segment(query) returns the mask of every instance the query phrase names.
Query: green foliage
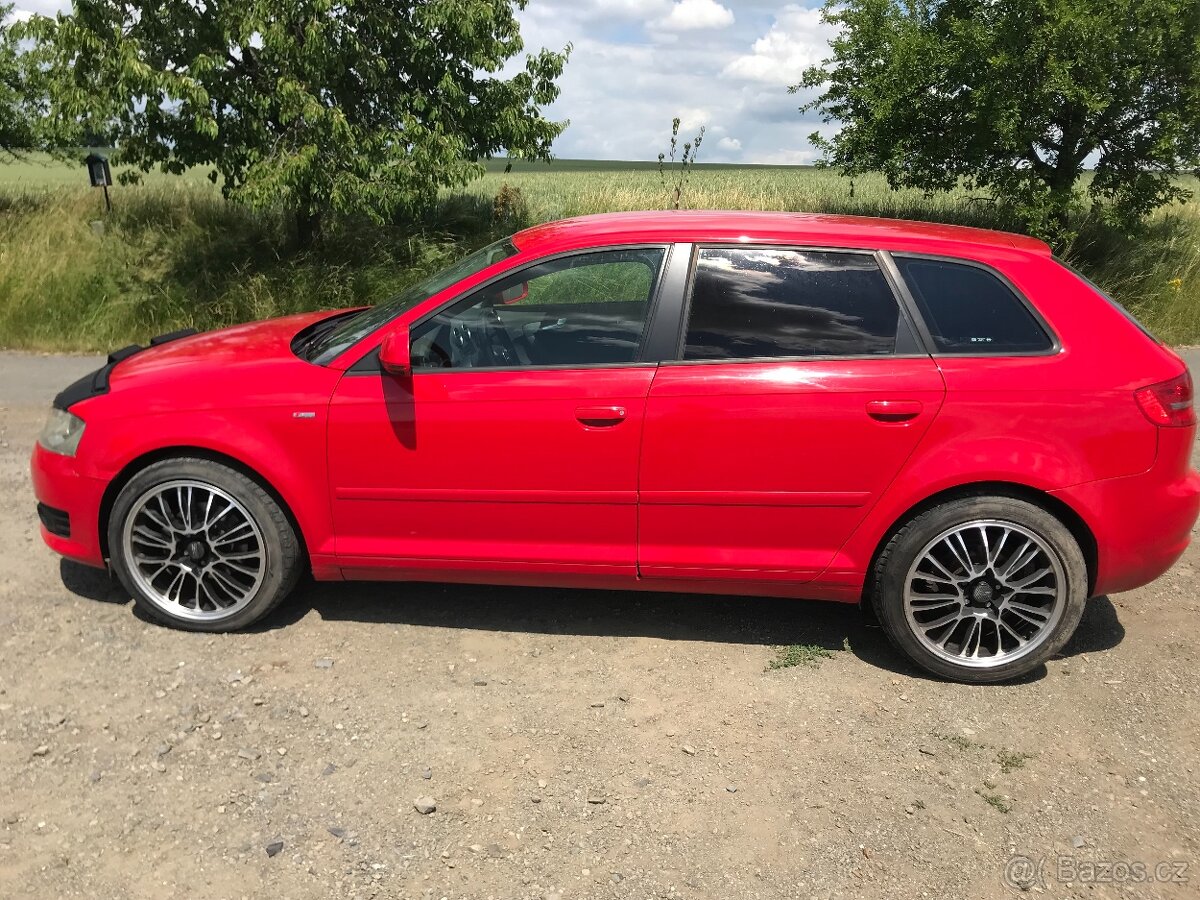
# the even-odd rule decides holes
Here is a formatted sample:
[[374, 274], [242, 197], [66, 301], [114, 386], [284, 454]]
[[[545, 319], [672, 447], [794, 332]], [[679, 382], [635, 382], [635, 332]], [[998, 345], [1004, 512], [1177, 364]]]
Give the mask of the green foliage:
[[84, 189], [0, 194], [0, 346], [66, 350], [106, 350], [184, 326], [206, 330], [241, 322], [324, 308], [340, 308], [381, 302], [410, 284], [446, 266], [466, 252], [493, 239], [481, 204], [470, 232], [457, 231], [460, 202], [437, 204], [417, 222], [401, 227], [356, 222], [330, 233], [320, 247], [304, 251], [289, 250], [288, 221], [281, 213], [253, 209], [226, 201], [211, 187], [158, 182], [129, 189], [115, 188], [119, 200], [99, 231], [91, 227], [103, 206], [98, 194]]
[[818, 645], [789, 645], [775, 647], [775, 657], [768, 662], [768, 669], [773, 670], [798, 666], [807, 667], [817, 667], [822, 659], [832, 658], [832, 652]]
[[987, 804], [1003, 814], [1008, 814], [1012, 809], [1012, 803], [1002, 795], [991, 793], [985, 790], [976, 789], [976, 792]]
[[1001, 749], [997, 754], [996, 760], [1003, 774], [1008, 774], [1016, 770], [1023, 768], [1028, 761], [1034, 758], [1035, 754], [1031, 753]]
[[1067, 236], [1069, 216], [1082, 200], [1076, 189], [1086, 160], [1098, 153], [1095, 171], [1085, 188], [1098, 212], [1127, 229], [1156, 207], [1190, 196], [1172, 176], [1200, 166], [1200, 5], [1193, 0], [868, 0], [829, 0], [823, 17], [840, 30], [826, 65], [810, 68], [793, 91], [824, 87], [824, 92], [801, 109], [819, 108], [826, 120], [846, 123], [832, 140], [814, 136], [829, 161], [849, 175], [881, 170], [892, 186], [944, 192], [962, 183], [969, 190], [985, 189], [1008, 204], [1033, 231], [1052, 238]]
[[9, 155], [31, 149], [34, 145], [34, 117], [31, 113], [21, 54], [16, 33], [6, 23], [13, 10], [12, 4], [0, 3], [0, 153]]
[[226, 194], [261, 209], [291, 209], [302, 246], [321, 234], [322, 215], [365, 216], [380, 224], [397, 215], [410, 216], [430, 207], [441, 188], [463, 185], [483, 172], [479, 162], [504, 149], [511, 155], [545, 159], [564, 125], [543, 119], [538, 108], [555, 100], [567, 54], [543, 50], [527, 57], [524, 70], [506, 79], [495, 74], [524, 48], [514, 10], [526, 0], [425, 0], [407, 5], [375, 0], [302, 0], [196, 4], [187, 0], [76, 0], [73, 13], [31, 19], [25, 32], [39, 42], [46, 56], [54, 119], [64, 123], [85, 122], [119, 147], [119, 159], [144, 172], [156, 167], [173, 174], [201, 165]]
[[695, 137], [690, 141], [685, 141], [682, 147], [682, 155], [673, 175], [668, 171], [675, 166], [681, 120], [676, 116], [672, 121], [672, 128], [668, 154], [663, 152], [658, 155], [658, 169], [663, 188], [667, 195], [668, 208], [680, 209], [682, 194], [696, 163], [696, 158], [706, 130], [705, 126], [701, 126]]
[[[431, 212], [379, 225], [348, 217], [329, 230], [322, 247], [298, 252], [291, 237], [291, 222], [280, 209], [253, 209], [224, 201], [199, 167], [176, 177], [152, 170], [139, 186], [112, 188], [114, 210], [104, 235], [93, 234], [88, 221], [103, 218], [103, 201], [76, 160], [56, 164], [40, 153], [18, 161], [0, 161], [0, 347], [106, 350], [182, 326], [210, 328], [270, 315], [378, 301], [452, 259], [524, 225], [573, 215], [660, 207], [663, 194], [656, 164], [558, 160], [550, 164], [491, 161], [486, 175], [460, 191], [443, 191]], [[1070, 223], [1079, 234], [1066, 259], [1117, 298], [1161, 339], [1178, 344], [1200, 343], [1200, 200], [1156, 211], [1137, 235], [1124, 234], [1094, 216], [1079, 216]], [[977, 203], [962, 188], [928, 198], [912, 188], [893, 192], [881, 174], [861, 175], [851, 196], [848, 180], [831, 169], [702, 164], [696, 165], [688, 193], [689, 205], [700, 209], [763, 209], [899, 217], [1012, 230], [1021, 228], [1008, 206]], [[516, 221], [491, 223], [496, 196], [505, 184], [522, 195], [526, 209]], [[1189, 176], [1179, 184], [1194, 191], [1198, 183]]]

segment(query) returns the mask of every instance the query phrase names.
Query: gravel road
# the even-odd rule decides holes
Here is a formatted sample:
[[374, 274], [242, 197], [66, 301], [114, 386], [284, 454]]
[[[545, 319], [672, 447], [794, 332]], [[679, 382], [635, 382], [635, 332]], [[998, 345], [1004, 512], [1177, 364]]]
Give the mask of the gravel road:
[[[0, 897], [559, 898], [790, 898], [1003, 897], [1010, 881], [1056, 897], [1200, 897], [1199, 548], [1150, 588], [1091, 601], [1078, 634], [1061, 656], [1023, 683], [987, 688], [941, 683], [914, 672], [852, 608], [796, 601], [432, 585], [307, 585], [257, 632], [220, 636], [188, 635], [152, 626], [102, 574], [59, 561], [37, 538], [27, 459], [51, 395], [95, 364], [90, 358], [0, 355], [0, 842]], [[779, 644], [815, 645], [830, 652], [810, 666], [770, 669]]]

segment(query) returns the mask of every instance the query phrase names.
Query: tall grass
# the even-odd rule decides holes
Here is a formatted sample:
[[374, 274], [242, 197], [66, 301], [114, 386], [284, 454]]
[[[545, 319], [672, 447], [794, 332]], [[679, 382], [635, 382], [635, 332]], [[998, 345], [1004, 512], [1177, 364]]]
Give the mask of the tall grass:
[[[535, 222], [601, 211], [664, 208], [671, 204], [655, 164], [565, 162], [517, 167], [507, 173], [494, 169], [464, 192], [448, 196], [423, 220], [379, 227], [357, 222], [335, 223], [322, 247], [307, 252], [296, 249], [281, 214], [254, 212], [227, 202], [201, 177], [154, 176], [141, 186], [113, 188], [114, 213], [105, 217], [99, 193], [77, 185], [84, 172], [33, 164], [0, 165], [0, 346], [40, 349], [103, 350], [183, 326], [206, 328], [304, 310], [374, 303], [496, 235]], [[1141, 235], [1121, 236], [1092, 221], [1079, 222], [1080, 238], [1064, 252], [1071, 262], [1115, 295], [1161, 337], [1174, 343], [1200, 342], [1200, 201], [1155, 214]], [[1013, 230], [1019, 226], [1000, 207], [962, 192], [927, 198], [916, 192], [891, 192], [879, 178], [845, 179], [830, 171], [784, 167], [698, 166], [692, 173], [681, 203], [694, 208], [755, 209], [830, 212], [929, 220]], [[507, 222], [493, 225], [494, 197], [507, 185]]]
[[180, 327], [208, 328], [302, 311], [376, 303], [455, 259], [468, 244], [486, 241], [486, 237], [462, 234], [461, 211], [473, 209], [472, 232], [489, 219], [474, 200], [445, 205], [450, 221], [422, 223], [417, 227], [376, 229], [354, 224], [337, 230], [319, 250], [303, 252], [296, 249], [280, 215], [258, 213], [224, 201], [214, 191], [186, 184], [137, 187], [122, 191], [109, 218], [96, 211], [97, 197], [77, 188], [0, 195], [0, 346], [50, 350], [105, 350]]

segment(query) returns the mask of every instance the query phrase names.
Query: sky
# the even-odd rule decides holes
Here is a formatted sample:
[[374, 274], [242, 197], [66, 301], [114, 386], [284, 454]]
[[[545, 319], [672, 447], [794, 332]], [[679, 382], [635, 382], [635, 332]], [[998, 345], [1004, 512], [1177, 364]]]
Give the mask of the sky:
[[[707, 127], [699, 161], [803, 165], [818, 156], [807, 138], [816, 129], [827, 134], [837, 128], [823, 125], [816, 114], [798, 112], [808, 95], [790, 95], [786, 88], [798, 81], [805, 67], [828, 57], [831, 29], [820, 20], [819, 6], [734, 0], [531, 0], [519, 16], [526, 50], [561, 49], [569, 43], [574, 47], [560, 83], [562, 95], [544, 112], [550, 118], [571, 123], [554, 144], [553, 153], [560, 158], [651, 160], [668, 147], [672, 117], [681, 118], [681, 140], [692, 138], [702, 125]], [[16, 0], [15, 15], [52, 14], [71, 5], [60, 0]], [[516, 59], [506, 72], [524, 66]]]

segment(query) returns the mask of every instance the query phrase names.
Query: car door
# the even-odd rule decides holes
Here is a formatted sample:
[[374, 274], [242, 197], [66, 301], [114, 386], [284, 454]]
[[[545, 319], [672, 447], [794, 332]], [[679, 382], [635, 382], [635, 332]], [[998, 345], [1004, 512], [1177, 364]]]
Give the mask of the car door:
[[337, 556], [345, 571], [427, 569], [515, 573], [516, 581], [536, 572], [631, 578], [636, 574], [636, 500], [638, 457], [647, 395], [655, 365], [640, 362], [644, 334], [656, 296], [667, 247], [646, 246], [575, 253], [538, 262], [480, 288], [411, 325], [413, 372], [408, 378], [376, 372], [343, 377], [333, 397], [330, 414], [329, 461]]
[[805, 582], [817, 577], [895, 476], [940, 409], [945, 388], [935, 363], [917, 344], [908, 318], [873, 252], [712, 246], [698, 248], [678, 360], [661, 364], [648, 396], [640, 482], [639, 565], [643, 577]]

